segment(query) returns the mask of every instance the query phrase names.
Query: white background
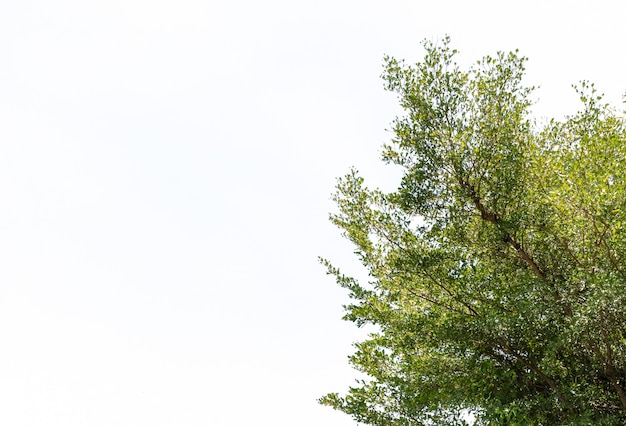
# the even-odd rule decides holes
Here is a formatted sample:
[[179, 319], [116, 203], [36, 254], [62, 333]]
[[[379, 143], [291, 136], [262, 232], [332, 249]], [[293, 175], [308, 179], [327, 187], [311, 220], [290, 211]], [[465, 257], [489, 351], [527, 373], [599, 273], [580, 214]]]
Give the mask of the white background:
[[377, 1], [15, 0], [0, 1], [0, 425], [272, 425], [355, 425], [348, 416], [317, 404], [315, 399], [330, 391], [344, 392], [357, 375], [346, 365], [352, 342], [363, 334], [340, 319], [347, 297], [315, 260], [319, 254], [358, 274], [349, 246], [327, 220], [335, 178], [356, 165], [372, 185], [393, 189], [399, 172], [379, 162], [380, 146], [392, 136], [385, 130], [398, 111], [394, 95], [384, 92], [380, 78], [383, 53], [414, 61], [422, 55], [420, 41], [450, 35], [465, 64], [496, 51], [517, 49], [528, 58], [528, 84], [538, 84], [536, 113], [540, 117], [574, 112], [578, 105], [570, 84], [589, 78], [619, 106], [626, 87], [623, 11], [619, 1]]

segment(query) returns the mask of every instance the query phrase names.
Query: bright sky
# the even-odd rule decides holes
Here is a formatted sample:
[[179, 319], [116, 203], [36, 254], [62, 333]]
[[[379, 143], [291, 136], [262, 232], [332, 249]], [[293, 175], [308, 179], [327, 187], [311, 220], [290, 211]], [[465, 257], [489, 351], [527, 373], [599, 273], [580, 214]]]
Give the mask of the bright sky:
[[570, 84], [589, 78], [616, 103], [626, 89], [624, 52], [626, 35], [622, 2], [612, 1], [380, 1], [42, 0], [4, 1], [0, 6], [0, 358], [0, 424], [13, 426], [194, 425], [355, 426], [349, 417], [315, 403], [326, 392], [346, 390], [356, 376], [345, 359], [361, 333], [340, 319], [347, 297], [315, 260], [320, 254], [357, 273], [350, 247], [327, 220], [335, 178], [356, 165], [372, 184], [392, 188], [398, 173], [378, 161], [380, 146], [391, 137], [385, 130], [398, 111], [393, 95], [383, 91], [380, 77], [384, 53], [415, 61], [422, 53], [419, 41], [451, 35], [466, 64], [497, 50], [518, 49], [529, 58], [528, 83], [541, 85], [537, 110], [540, 115], [573, 113], [577, 104]]

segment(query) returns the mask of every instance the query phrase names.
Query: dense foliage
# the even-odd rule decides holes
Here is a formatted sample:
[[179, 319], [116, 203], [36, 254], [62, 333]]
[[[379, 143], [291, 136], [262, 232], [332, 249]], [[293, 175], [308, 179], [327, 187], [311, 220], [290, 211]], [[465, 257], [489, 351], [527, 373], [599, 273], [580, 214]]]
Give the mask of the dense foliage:
[[349, 291], [354, 303], [346, 307], [346, 319], [360, 325], [373, 324], [376, 330], [366, 341], [358, 343], [350, 363], [370, 378], [360, 381], [343, 396], [332, 392], [319, 401], [353, 416], [359, 423], [373, 425], [465, 424], [524, 425], [626, 424], [626, 125], [623, 116], [604, 104], [591, 85], [583, 82], [577, 89], [583, 104], [579, 114], [539, 125], [530, 116], [532, 89], [522, 85], [525, 59], [512, 52], [484, 58], [466, 71], [454, 63], [455, 52], [446, 41], [425, 44], [424, 60], [412, 66], [386, 57], [384, 78], [387, 89], [396, 93], [406, 114], [393, 122], [393, 142], [384, 148], [383, 160], [403, 167], [404, 173], [398, 190], [390, 193], [369, 189], [355, 170], [339, 180], [335, 198], [339, 211], [330, 218], [356, 246], [356, 253], [372, 278], [366, 283], [358, 282], [324, 260], [329, 272]]

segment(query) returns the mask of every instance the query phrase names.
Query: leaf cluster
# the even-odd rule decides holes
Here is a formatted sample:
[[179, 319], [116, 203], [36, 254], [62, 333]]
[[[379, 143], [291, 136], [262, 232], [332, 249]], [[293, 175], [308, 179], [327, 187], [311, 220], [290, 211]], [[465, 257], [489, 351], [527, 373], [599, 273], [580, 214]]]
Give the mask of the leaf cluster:
[[401, 166], [404, 172], [398, 189], [390, 193], [369, 189], [355, 169], [339, 180], [334, 198], [339, 211], [330, 218], [355, 246], [355, 252], [372, 278], [366, 284], [345, 276], [328, 261], [323, 261], [338, 283], [349, 290], [353, 303], [346, 307], [346, 319], [359, 325], [374, 324], [379, 331], [357, 345], [350, 364], [369, 377], [342, 396], [333, 392], [319, 401], [352, 415], [357, 421], [370, 425], [501, 424], [519, 425], [622, 424], [626, 421], [626, 181], [626, 125], [623, 117], [604, 104], [592, 85], [585, 82], [577, 87], [583, 106], [578, 114], [538, 126], [530, 116], [532, 88], [522, 84], [526, 59], [513, 52], [484, 58], [464, 71], [454, 61], [456, 53], [447, 38], [438, 44], [425, 42], [425, 57], [413, 66], [387, 56], [383, 78], [387, 90], [395, 92], [406, 114], [393, 122], [394, 139], [384, 148], [383, 161]]

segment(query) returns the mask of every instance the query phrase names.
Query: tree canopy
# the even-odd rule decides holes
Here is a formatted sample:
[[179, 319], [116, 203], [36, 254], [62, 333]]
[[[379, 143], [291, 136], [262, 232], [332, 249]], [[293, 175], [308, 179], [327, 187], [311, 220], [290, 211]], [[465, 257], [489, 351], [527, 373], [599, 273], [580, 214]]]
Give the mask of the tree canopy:
[[393, 121], [393, 140], [383, 149], [383, 160], [404, 168], [398, 189], [389, 193], [367, 187], [356, 169], [339, 179], [334, 199], [338, 210], [330, 218], [354, 245], [356, 254], [370, 275], [366, 283], [347, 276], [326, 260], [321, 260], [352, 297], [344, 318], [361, 326], [372, 323], [376, 330], [364, 341], [355, 344], [356, 352], [349, 358], [352, 365], [367, 376], [342, 395], [332, 392], [319, 401], [347, 413], [362, 424], [387, 426], [472, 424], [525, 425], [626, 424], [626, 125], [623, 115], [605, 103], [589, 82], [576, 86], [582, 102], [580, 111], [572, 116], [538, 123], [531, 114], [533, 88], [523, 85], [526, 59], [515, 52], [486, 57], [464, 70], [455, 61], [456, 52], [447, 38], [437, 43], [425, 42], [425, 57], [413, 66], [387, 56], [383, 77], [386, 89], [396, 93], [405, 114]]

